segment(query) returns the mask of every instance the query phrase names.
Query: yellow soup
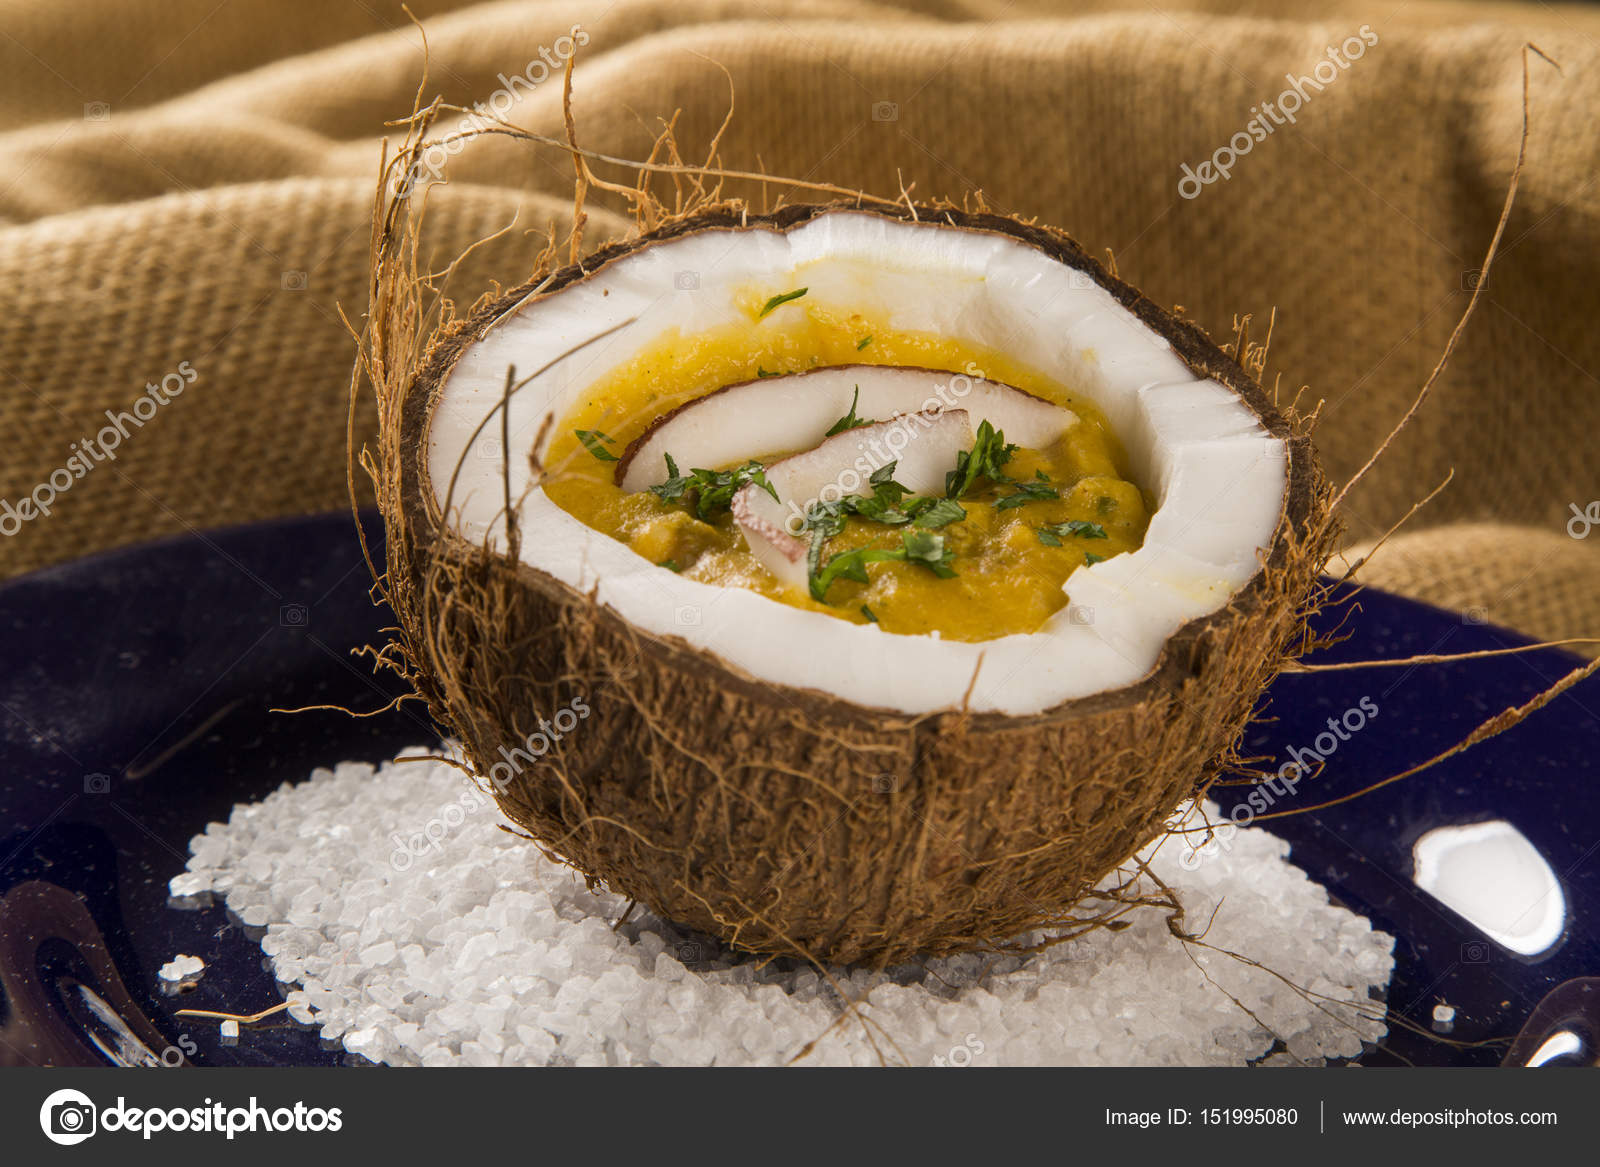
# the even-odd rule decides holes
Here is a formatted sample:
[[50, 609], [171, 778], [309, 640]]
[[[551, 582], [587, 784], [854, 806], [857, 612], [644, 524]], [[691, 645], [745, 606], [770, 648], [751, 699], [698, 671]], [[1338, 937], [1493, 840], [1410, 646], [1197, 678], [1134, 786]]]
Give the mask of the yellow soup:
[[[1124, 455], [1100, 412], [1060, 384], [994, 350], [931, 334], [896, 331], [862, 315], [843, 315], [803, 300], [762, 318], [765, 297], [751, 291], [744, 305], [751, 320], [687, 338], [672, 332], [593, 385], [556, 426], [546, 458], [545, 491], [554, 502], [586, 524], [622, 542], [647, 559], [701, 582], [749, 588], [779, 601], [859, 623], [875, 619], [887, 633], [932, 633], [968, 642], [1033, 631], [1067, 602], [1061, 586], [1075, 569], [1140, 546], [1150, 512], [1141, 490], [1128, 479]], [[649, 491], [626, 494], [614, 483], [615, 462], [595, 456], [575, 431], [599, 431], [608, 440], [589, 438], [594, 447], [619, 456], [657, 417], [719, 388], [766, 374], [794, 373], [817, 367], [865, 363], [949, 370], [1002, 382], [1072, 410], [1080, 420], [1046, 450], [1016, 450], [1002, 468], [1011, 484], [982, 479], [959, 500], [967, 516], [930, 532], [943, 538], [953, 576], [945, 579], [921, 563], [891, 560], [866, 564], [867, 584], [836, 578], [821, 601], [780, 583], [753, 556], [727, 510], [697, 519], [692, 495], [668, 503]], [[900, 549], [904, 532], [911, 530], [853, 516], [822, 546], [821, 562], [861, 547]], [[1019, 505], [997, 506], [998, 501], [1047, 478], [1049, 489]], [[750, 451], [764, 463], [795, 451]]]

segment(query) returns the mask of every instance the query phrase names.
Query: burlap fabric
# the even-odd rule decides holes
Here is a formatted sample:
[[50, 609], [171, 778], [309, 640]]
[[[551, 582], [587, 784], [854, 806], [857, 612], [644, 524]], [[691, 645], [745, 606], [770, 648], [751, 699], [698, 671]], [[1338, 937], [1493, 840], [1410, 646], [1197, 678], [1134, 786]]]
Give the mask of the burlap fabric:
[[[1374, 537], [1454, 468], [1456, 481], [1374, 565], [1371, 580], [1550, 636], [1600, 633], [1600, 538], [1568, 534], [1600, 489], [1592, 457], [1600, 421], [1597, 269], [1600, 265], [1600, 12], [1550, 5], [1211, 3], [1038, 5], [954, 0], [902, 7], [845, 0], [612, 0], [470, 4], [414, 0], [432, 51], [428, 91], [464, 105], [487, 100], [528, 129], [560, 133], [560, 87], [547, 64], [580, 41], [575, 112], [585, 145], [638, 158], [675, 108], [688, 152], [702, 149], [727, 109], [729, 70], [739, 106], [722, 151], [725, 163], [882, 191], [959, 198], [980, 186], [994, 206], [1065, 226], [1093, 249], [1112, 248], [1123, 275], [1220, 335], [1238, 312], [1278, 311], [1271, 370], [1325, 400], [1320, 444], [1333, 475], [1349, 475], [1404, 409], [1464, 306], [1514, 160], [1521, 107], [1520, 44], [1532, 39], [1562, 66], [1533, 68], [1532, 137], [1520, 201], [1482, 308], [1430, 406], [1348, 503], [1354, 536]], [[297, 0], [219, 7], [211, 0], [0, 0], [0, 509], [72, 465], [74, 445], [123, 413], [114, 461], [84, 463], [44, 516], [0, 521], [0, 574], [162, 534], [343, 505], [345, 393], [354, 346], [339, 316], [363, 311], [368, 222], [384, 121], [407, 113], [422, 69], [422, 37], [393, 0]], [[522, 278], [541, 242], [531, 229], [564, 224], [572, 170], [565, 156], [501, 142], [474, 142], [453, 159], [429, 218], [438, 261], [512, 221], [518, 226], [461, 271], [461, 295]], [[1301, 77], [1299, 111], [1219, 175], [1204, 163]], [[1319, 80], [1314, 68], [1365, 26], [1375, 41]], [[623, 222], [600, 211], [590, 227], [593, 242]], [[1184, 165], [1212, 180], [1179, 191]]]

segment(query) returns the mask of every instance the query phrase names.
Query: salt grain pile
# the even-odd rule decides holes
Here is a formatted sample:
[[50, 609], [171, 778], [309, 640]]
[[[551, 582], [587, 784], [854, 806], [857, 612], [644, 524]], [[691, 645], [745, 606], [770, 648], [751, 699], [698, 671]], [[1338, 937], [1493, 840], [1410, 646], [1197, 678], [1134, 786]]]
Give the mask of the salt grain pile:
[[581, 879], [499, 827], [500, 814], [461, 773], [438, 761], [401, 760], [378, 768], [349, 762], [284, 787], [192, 840], [189, 873], [172, 880], [175, 897], [217, 891], [245, 924], [266, 928], [261, 944], [288, 993], [291, 1015], [370, 1060], [394, 1064], [736, 1065], [785, 1063], [815, 1041], [802, 1064], [1023, 1065], [1219, 1065], [1261, 1060], [1309, 1063], [1354, 1056], [1384, 1032], [1380, 1004], [1370, 998], [1390, 977], [1392, 940], [1360, 917], [1329, 904], [1326, 892], [1286, 860], [1289, 845], [1259, 829], [1234, 833], [1227, 849], [1186, 859], [1176, 839], [1157, 850], [1150, 866], [1184, 902], [1191, 928], [1213, 917], [1206, 942], [1247, 956], [1311, 992], [1310, 1002], [1271, 973], [1175, 940], [1161, 911], [1139, 910], [1125, 932], [1099, 932], [1026, 958], [965, 955], [877, 972], [834, 970], [866, 1022], [846, 1017], [828, 979], [795, 962], [734, 957], [639, 910], [619, 928], [623, 898], [586, 890]]

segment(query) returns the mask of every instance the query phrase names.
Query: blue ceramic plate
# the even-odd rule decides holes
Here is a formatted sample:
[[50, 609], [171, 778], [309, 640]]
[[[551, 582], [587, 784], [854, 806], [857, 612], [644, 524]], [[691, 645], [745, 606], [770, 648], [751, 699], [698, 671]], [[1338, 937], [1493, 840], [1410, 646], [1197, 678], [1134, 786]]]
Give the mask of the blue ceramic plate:
[[[350, 649], [378, 641], [388, 613], [370, 602], [368, 575], [347, 514], [269, 523], [149, 544], [39, 572], [0, 587], [0, 993], [0, 1064], [88, 1064], [159, 1059], [217, 1065], [344, 1063], [345, 1055], [279, 1014], [238, 1045], [222, 1045], [216, 1027], [175, 1016], [179, 1007], [245, 1011], [281, 1000], [254, 936], [220, 907], [178, 912], [168, 906], [167, 881], [185, 866], [187, 839], [234, 806], [340, 759], [386, 760], [404, 746], [434, 741], [434, 730], [415, 705], [359, 721], [334, 712], [272, 713], [272, 709], [324, 704], [375, 710], [396, 692]], [[1438, 1002], [1457, 1010], [1449, 1044], [1396, 1027], [1366, 1063], [1480, 1065], [1524, 1060], [1555, 1031], [1593, 1042], [1600, 953], [1600, 677], [1565, 693], [1526, 724], [1441, 766], [1348, 804], [1271, 823], [1293, 846], [1292, 858], [1341, 901], [1399, 938], [1389, 1005], [1427, 1030]], [[1247, 750], [1280, 764], [1330, 741], [1327, 723], [1369, 700], [1379, 713], [1329, 752], [1321, 774], [1274, 807], [1287, 810], [1355, 790], [1440, 751], [1492, 713], [1525, 700], [1575, 666], [1575, 657], [1548, 651], [1457, 664], [1284, 676], [1270, 693], [1270, 718], [1251, 731]], [[1509, 821], [1534, 845], [1561, 881], [1567, 916], [1561, 941], [1537, 958], [1517, 955], [1414, 886], [1412, 845], [1428, 830], [1491, 820]], [[1331, 661], [1461, 652], [1523, 643], [1514, 633], [1388, 595], [1366, 591], [1343, 627], [1350, 639], [1317, 658]], [[157, 968], [180, 951], [204, 956], [210, 968], [192, 993], [168, 998], [158, 988]], [[1244, 792], [1220, 791], [1225, 806]]]

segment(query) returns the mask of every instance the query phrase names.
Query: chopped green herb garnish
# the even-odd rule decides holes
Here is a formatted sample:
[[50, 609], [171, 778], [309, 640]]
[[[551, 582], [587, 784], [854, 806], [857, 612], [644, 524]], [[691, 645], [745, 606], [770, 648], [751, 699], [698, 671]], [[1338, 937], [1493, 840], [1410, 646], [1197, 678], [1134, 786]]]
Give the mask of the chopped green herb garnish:
[[875, 624], [879, 623], [878, 618], [868, 605], [862, 603], [860, 610], [864, 617], [871, 623]]
[[909, 531], [901, 533], [908, 562], [918, 563], [928, 568], [941, 578], [952, 578], [956, 574], [950, 566], [955, 557], [954, 551], [946, 548], [943, 536], [923, 531]]
[[803, 287], [792, 291], [774, 296], [767, 301], [758, 315], [758, 319], [763, 318], [782, 304], [798, 299], [807, 293], [808, 288]]
[[912, 514], [915, 525], [920, 528], [929, 529], [937, 529], [966, 518], [966, 511], [960, 504], [950, 499], [926, 499], [918, 499], [907, 511]]
[[676, 573], [682, 571], [682, 567], [673, 559], [670, 558], [659, 562], [658, 566], [666, 568]]
[[851, 406], [849, 412], [838, 420], [826, 432], [825, 437], [831, 437], [855, 428], [863, 427], [874, 423], [864, 419], [859, 418], [856, 413], [856, 408], [859, 398], [859, 384], [854, 391]]
[[831, 584], [841, 578], [863, 583], [870, 582], [865, 569], [868, 562], [901, 561], [919, 563], [942, 578], [954, 577], [955, 573], [950, 564], [954, 558], [954, 552], [945, 548], [943, 536], [923, 531], [903, 531], [901, 548], [886, 549], [865, 547], [835, 555], [818, 571], [814, 566], [820, 558], [821, 535], [814, 535], [810, 560], [813, 566], [810, 582], [811, 595], [818, 601], [823, 601]]
[[584, 430], [580, 429], [573, 432], [585, 447], [596, 459], [606, 462], [614, 462], [618, 460], [616, 455], [605, 448], [603, 444], [615, 440], [599, 430]]
[[869, 480], [874, 492], [870, 495], [847, 495], [831, 502], [816, 501], [808, 508], [802, 527], [803, 531], [820, 531], [824, 537], [832, 537], [843, 530], [848, 516], [852, 514], [888, 525], [902, 525], [911, 522], [915, 515], [902, 508], [903, 501], [909, 492], [905, 486], [895, 481], [893, 477], [897, 462], [890, 462], [872, 473]]
[[871, 497], [852, 496], [850, 509], [862, 517], [890, 525], [901, 525], [911, 520], [912, 516], [901, 507], [910, 490], [893, 478], [898, 462], [892, 461], [877, 469], [869, 478], [869, 484], [874, 488]]
[[1040, 542], [1048, 546], [1062, 546], [1064, 538], [1071, 537], [1098, 539], [1105, 539], [1109, 537], [1102, 526], [1091, 522], [1073, 519], [1064, 522], [1042, 526], [1036, 529]]
[[718, 511], [727, 509], [734, 494], [746, 485], [754, 483], [778, 501], [777, 492], [767, 479], [762, 464], [753, 460], [726, 472], [693, 468], [688, 475], [680, 475], [671, 457], [666, 455], [669, 479], [648, 489], [664, 502], [677, 502], [692, 492], [696, 497], [695, 516], [704, 521]]
[[757, 371], [757, 378], [767, 378], [781, 375], [780, 373], [767, 371], [762, 367], [758, 366]]
[[986, 419], [978, 427], [972, 449], [958, 453], [955, 469], [946, 475], [946, 497], [956, 500], [964, 496], [978, 479], [986, 477], [997, 483], [1012, 483], [1011, 479], [1003, 473], [1003, 468], [1018, 447], [1014, 444], [1005, 444], [1003, 432], [994, 429]]
[[872, 495], [848, 495], [831, 502], [814, 502], [806, 513], [801, 530], [821, 534], [825, 539], [843, 532], [849, 515], [891, 526], [901, 526], [911, 523], [922, 529], [938, 529], [968, 517], [965, 508], [953, 500], [929, 497], [908, 499], [908, 489], [892, 477], [897, 463], [891, 462], [873, 473], [869, 479], [873, 487]]
[[674, 476], [660, 484], [647, 488], [662, 501], [668, 503], [680, 501], [691, 485], [693, 480], [686, 476]]
[[680, 500], [693, 481], [690, 477], [681, 475], [670, 453], [664, 455], [668, 477], [663, 483], [647, 489], [664, 502], [674, 502]]
[[902, 549], [860, 548], [855, 550], [835, 555], [819, 570], [813, 573], [810, 580], [810, 592], [815, 600], [824, 601], [827, 590], [836, 579], [843, 578], [865, 583], [870, 582], [865, 570], [865, 564], [872, 562], [907, 559], [906, 552]]
[[870, 344], [874, 338], [870, 335], [869, 335], [858, 342], [856, 347], [859, 352]]
[[902, 526], [911, 521], [913, 517], [899, 506], [899, 499], [903, 497], [904, 487], [897, 483], [891, 483], [892, 490], [879, 490], [872, 496], [851, 496], [850, 511], [865, 519], [891, 526]]
[[839, 533], [845, 528], [847, 516], [846, 498], [831, 503], [815, 502], [810, 506], [805, 514], [801, 530], [820, 534], [824, 538], [830, 537]]
[[1009, 495], [1003, 496], [996, 500], [995, 505], [997, 510], [1011, 509], [1032, 501], [1054, 499], [1059, 497], [1059, 490], [1045, 482], [1036, 481], [1018, 484], [1018, 490]]
[[[808, 580], [814, 582], [822, 569], [821, 555], [828, 533], [820, 529], [812, 531], [807, 557], [807, 572]], [[842, 529], [843, 522], [842, 517], [839, 523]]]
[[1085, 565], [1090, 566], [1105, 561], [1104, 557], [1099, 556], [1091, 552], [1085, 552]]
[[1117, 500], [1112, 496], [1102, 495], [1097, 498], [1096, 504], [1097, 512], [1103, 515], [1109, 514], [1117, 509]]
[[1084, 538], [1101, 539], [1108, 538], [1107, 532], [1100, 524], [1079, 520], [1069, 520], [1058, 525], [1065, 529], [1066, 533]]

